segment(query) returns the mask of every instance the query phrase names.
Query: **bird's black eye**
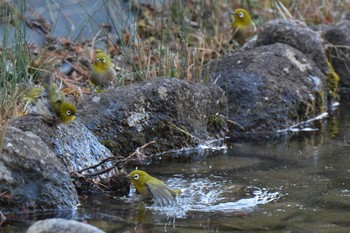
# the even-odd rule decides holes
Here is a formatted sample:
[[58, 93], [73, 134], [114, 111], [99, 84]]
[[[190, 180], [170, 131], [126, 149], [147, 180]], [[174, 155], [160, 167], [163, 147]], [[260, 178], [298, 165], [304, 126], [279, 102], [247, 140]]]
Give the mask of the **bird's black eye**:
[[66, 113], [69, 117], [70, 116], [72, 112], [70, 111], [72, 110], [67, 110]]
[[239, 12], [238, 16], [241, 18], [243, 18], [244, 15], [243, 12]]
[[139, 179], [139, 175], [137, 174], [136, 174], [133, 176], [134, 180], [138, 180]]
[[100, 60], [104, 63], [106, 62], [106, 58], [104, 57]]

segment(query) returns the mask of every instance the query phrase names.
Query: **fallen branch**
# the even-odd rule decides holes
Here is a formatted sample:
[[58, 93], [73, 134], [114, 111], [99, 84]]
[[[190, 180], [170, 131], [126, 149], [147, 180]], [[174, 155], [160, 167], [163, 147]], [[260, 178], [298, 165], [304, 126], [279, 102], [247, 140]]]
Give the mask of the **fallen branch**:
[[170, 122], [167, 123], [176, 129], [189, 136], [193, 139], [197, 140], [198, 142], [202, 141], [201, 139], [197, 137], [182, 129], [174, 124]]
[[[151, 141], [140, 147], [136, 149], [133, 153], [126, 157], [111, 156], [104, 159], [98, 163], [82, 169], [75, 171], [70, 172], [69, 175], [72, 178], [78, 193], [98, 193], [102, 192], [106, 195], [110, 195], [107, 193], [113, 193], [119, 195], [127, 195], [130, 190], [130, 181], [125, 173], [119, 170], [118, 168], [122, 164], [128, 163], [136, 157], [135, 159], [141, 161], [146, 158], [143, 149], [152, 144], [156, 143], [156, 141]], [[96, 169], [101, 166], [109, 162], [112, 162], [112, 164], [108, 164], [108, 167], [102, 170], [91, 173], [87, 173], [85, 172], [91, 169]], [[99, 175], [105, 174], [109, 172], [114, 169], [116, 170], [107, 176], [102, 178]]]
[[[131, 154], [128, 157], [122, 158], [114, 156], [111, 156], [104, 159], [98, 163], [82, 169], [80, 170], [74, 171], [69, 173], [70, 176], [75, 175], [79, 177], [92, 177], [100, 175], [108, 172], [115, 168], [119, 172], [117, 168], [119, 164], [125, 163], [129, 162], [136, 154], [138, 160], [141, 161], [145, 158], [145, 156], [142, 152], [143, 149], [152, 144], [156, 143], [156, 141], [151, 141], [138, 148]], [[85, 171], [92, 169], [94, 169], [110, 161], [115, 161], [115, 162], [112, 166], [105, 169], [104, 170], [89, 174], [81, 174]]]

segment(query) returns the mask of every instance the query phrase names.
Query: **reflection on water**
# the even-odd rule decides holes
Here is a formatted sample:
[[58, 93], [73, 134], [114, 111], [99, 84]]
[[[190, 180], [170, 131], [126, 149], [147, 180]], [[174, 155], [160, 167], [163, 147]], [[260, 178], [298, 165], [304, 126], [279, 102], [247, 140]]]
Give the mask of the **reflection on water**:
[[[142, 166], [138, 168], [162, 180], [171, 188], [183, 190], [183, 194], [178, 198], [178, 206], [162, 208], [138, 201], [133, 192], [127, 197], [117, 198], [95, 197], [81, 198], [82, 205], [73, 215], [69, 214], [67, 217], [90, 223], [108, 232], [241, 232], [350, 232], [350, 116], [345, 105], [335, 119], [327, 118], [325, 123], [319, 125], [325, 129], [315, 132], [306, 132], [291, 140], [257, 144], [238, 143], [230, 142], [224, 150], [203, 150], [179, 153], [170, 162], [160, 158], [152, 166]], [[15, 222], [8, 221], [0, 229], [6, 232], [18, 232], [19, 226], [28, 226], [31, 221], [42, 218], [38, 215]]]

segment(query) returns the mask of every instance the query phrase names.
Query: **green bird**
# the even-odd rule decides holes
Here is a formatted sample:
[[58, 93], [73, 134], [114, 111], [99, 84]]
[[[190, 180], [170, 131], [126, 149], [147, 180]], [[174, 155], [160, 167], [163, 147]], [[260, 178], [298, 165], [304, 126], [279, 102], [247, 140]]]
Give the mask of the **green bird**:
[[130, 178], [138, 193], [140, 193], [144, 198], [149, 199], [153, 199], [156, 205], [163, 206], [174, 204], [176, 201], [175, 197], [181, 193], [181, 190], [174, 190], [165, 185], [163, 182], [158, 179], [151, 176], [144, 171], [140, 170], [134, 170], [129, 174], [129, 178]]
[[66, 100], [64, 93], [60, 91], [56, 83], [52, 83], [49, 76], [44, 79], [43, 87], [36, 87], [28, 88], [25, 92], [25, 96], [24, 98], [27, 102], [26, 108], [30, 114], [34, 114], [42, 116], [44, 120], [50, 124], [54, 125], [62, 123], [66, 124], [74, 120], [76, 116], [76, 107], [71, 103]]
[[237, 42], [241, 45], [243, 45], [246, 41], [248, 39], [255, 33], [257, 29], [255, 24], [251, 18], [250, 14], [245, 10], [241, 8], [239, 8], [234, 11], [233, 15], [234, 17], [234, 21], [231, 25], [232, 32], [232, 36], [231, 40], [233, 40]]
[[90, 82], [95, 86], [107, 86], [112, 83], [115, 79], [117, 74], [112, 64], [109, 56], [101, 51], [102, 50], [96, 50], [95, 53], [95, 59], [93, 63], [90, 71], [89, 78]]

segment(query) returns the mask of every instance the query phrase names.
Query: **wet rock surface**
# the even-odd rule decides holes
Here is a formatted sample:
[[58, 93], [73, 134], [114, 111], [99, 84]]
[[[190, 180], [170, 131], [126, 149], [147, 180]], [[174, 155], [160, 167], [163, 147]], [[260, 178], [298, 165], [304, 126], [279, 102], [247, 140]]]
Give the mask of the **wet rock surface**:
[[328, 45], [328, 50], [330, 54], [330, 61], [332, 64], [336, 73], [340, 76], [340, 82], [343, 89], [350, 93], [350, 68], [349, 64], [350, 56], [350, 48], [349, 50], [350, 42], [350, 20], [346, 20], [336, 25], [330, 25], [323, 29], [322, 36], [330, 45]]
[[52, 152], [42, 140], [37, 136], [30, 132], [25, 132], [19, 129], [13, 127], [9, 127], [6, 136], [2, 153], [0, 157], [0, 194], [1, 192], [0, 201], [1, 211], [5, 212], [22, 212], [47, 209], [62, 209], [75, 208], [79, 202], [75, 188], [66, 171], [66, 169], [58, 160]]
[[297, 20], [287, 19], [274, 19], [276, 20], [271, 20], [261, 26], [257, 37], [256, 46], [275, 44], [273, 43], [282, 43], [287, 44], [297, 49], [303, 53], [308, 58], [313, 60], [320, 70], [324, 73], [328, 72], [328, 68], [326, 60], [326, 56], [322, 38], [319, 34], [308, 27], [302, 22]]
[[[112, 155], [110, 151], [100, 143], [94, 135], [82, 124], [77, 119], [68, 124], [61, 124], [57, 126], [53, 126], [48, 124], [39, 117], [32, 115], [28, 115], [15, 119], [10, 124], [24, 131], [29, 131], [40, 137], [42, 141], [45, 142], [55, 155], [61, 162], [64, 166], [66, 172], [72, 172], [96, 164], [102, 160]], [[104, 169], [106, 165], [111, 165], [111, 163], [107, 163], [97, 169]], [[94, 170], [90, 170], [90, 172], [94, 172]]]
[[277, 44], [257, 47], [249, 50], [239, 51], [218, 60], [217, 63], [211, 65], [212, 69], [211, 75], [213, 80], [217, 79], [216, 84], [224, 90], [228, 99], [229, 115], [229, 119], [236, 123], [230, 125], [234, 133], [243, 132], [251, 132], [255, 133], [285, 129], [299, 122], [314, 116], [326, 110], [325, 87], [325, 77], [312, 60], [296, 49], [286, 44], [276, 43]]
[[157, 153], [185, 147], [192, 147], [209, 139], [222, 138], [226, 132], [226, 121], [225, 117], [227, 113], [226, 98], [223, 91], [217, 86], [208, 86], [197, 84], [193, 84], [182, 80], [171, 78], [158, 78], [152, 80], [146, 81], [139, 84], [111, 89], [103, 93], [86, 96], [79, 106], [81, 122], [97, 136], [100, 142], [106, 146], [116, 155], [126, 156], [135, 151], [135, 149], [151, 141], [157, 142], [147, 147], [145, 153]]
[[52, 219], [48, 219], [35, 222], [26, 232], [27, 233], [59, 233], [63, 232], [68, 233], [103, 233], [105, 232], [91, 225], [73, 220], [69, 220], [58, 218], [54, 218]]

